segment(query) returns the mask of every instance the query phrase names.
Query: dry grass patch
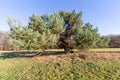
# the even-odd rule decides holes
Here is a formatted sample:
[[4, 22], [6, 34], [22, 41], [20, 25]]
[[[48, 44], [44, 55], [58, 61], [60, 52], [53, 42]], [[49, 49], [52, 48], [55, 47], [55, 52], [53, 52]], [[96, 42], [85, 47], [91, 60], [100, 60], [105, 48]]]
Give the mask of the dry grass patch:
[[77, 54], [72, 53], [74, 54], [67, 54], [69, 55], [63, 54], [53, 55], [49, 55], [37, 56], [31, 58], [33, 61], [38, 62], [50, 62], [48, 61], [57, 62], [67, 62], [76, 61], [91, 60], [120, 60], [120, 53], [78, 53], [80, 54], [76, 53]]

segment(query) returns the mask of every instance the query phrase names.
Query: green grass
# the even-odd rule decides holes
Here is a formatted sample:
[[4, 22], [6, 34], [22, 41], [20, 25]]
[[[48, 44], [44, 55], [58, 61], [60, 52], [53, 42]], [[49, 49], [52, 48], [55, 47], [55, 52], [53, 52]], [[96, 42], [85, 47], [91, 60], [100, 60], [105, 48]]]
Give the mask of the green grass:
[[[91, 49], [87, 51], [89, 51], [102, 52], [120, 52], [120, 48], [97, 48], [95, 49]], [[65, 50], [63, 49], [49, 49], [45, 51], [54, 51], [58, 52], [59, 51], [63, 52]], [[73, 51], [77, 51], [77, 49], [73, 49]]]
[[[17, 80], [17, 77], [18, 75], [22, 75], [18, 72], [23, 71], [30, 67], [30, 63], [29, 63], [26, 61], [22, 61], [18, 59], [4, 59], [6, 60], [0, 59], [0, 80]], [[21, 77], [18, 78], [19, 80], [20, 78]]]
[[[120, 52], [120, 48], [95, 48], [97, 49], [91, 49], [87, 51], [96, 52]], [[47, 52], [64, 52], [64, 49], [46, 49], [48, 50], [44, 50]], [[5, 53], [10, 52], [18, 52], [16, 51], [0, 51], [0, 53], [4, 53], [3, 52]], [[18, 51], [21, 52], [26, 52], [26, 50], [20, 50], [22, 51]], [[37, 51], [41, 52], [43, 50], [34, 50]], [[77, 49], [73, 49], [72, 51], [77, 51]], [[30, 52], [32, 52], [31, 50]]]
[[98, 49], [91, 49], [88, 51], [97, 52], [120, 52], [120, 48], [102, 48]]
[[34, 65], [30, 71], [23, 76], [23, 79], [34, 80], [120, 80], [120, 63], [117, 61], [113, 62], [115, 61], [110, 62], [98, 61], [99, 62], [91, 61], [82, 61], [82, 62], [66, 63], [43, 63]]
[[70, 63], [66, 63], [60, 62], [62, 63], [54, 63], [50, 62], [46, 63], [32, 63], [32, 64], [24, 62], [16, 61], [12, 60], [14, 61], [9, 60], [11, 61], [6, 60], [4, 61], [0, 60], [0, 65], [3, 65], [1, 66], [0, 67], [0, 80], [120, 80], [120, 62], [118, 61], [107, 61], [109, 62], [101, 61], [86, 61]]
[[[0, 53], [0, 80], [120, 80], [120, 60], [109, 60], [111, 61], [105, 60], [95, 60], [97, 61], [90, 60], [86, 60], [71, 62], [52, 62], [52, 60], [50, 60], [47, 62], [42, 62], [42, 63], [38, 61], [31, 59], [33, 58], [25, 57], [18, 57], [20, 56], [18, 55], [22, 53], [12, 53], [11, 52], [7, 54], [3, 53]], [[35, 57], [34, 59], [36, 59]]]

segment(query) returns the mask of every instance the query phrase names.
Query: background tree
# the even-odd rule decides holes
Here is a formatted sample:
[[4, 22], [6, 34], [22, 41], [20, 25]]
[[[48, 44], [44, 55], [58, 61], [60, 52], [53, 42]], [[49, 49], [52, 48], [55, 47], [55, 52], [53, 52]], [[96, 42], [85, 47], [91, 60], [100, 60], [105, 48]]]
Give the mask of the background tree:
[[9, 45], [9, 42], [7, 32], [1, 32], [0, 30], [0, 50], [4, 51], [2, 50], [6, 51], [4, 50], [8, 51], [6, 50], [11, 50], [12, 48], [10, 47], [13, 47]]
[[120, 35], [109, 35], [105, 37], [111, 38], [110, 39], [109, 46], [111, 48], [120, 48]]
[[0, 50], [3, 50], [3, 45], [4, 47], [3, 43], [4, 37], [5, 37], [3, 33], [4, 32], [0, 32]]

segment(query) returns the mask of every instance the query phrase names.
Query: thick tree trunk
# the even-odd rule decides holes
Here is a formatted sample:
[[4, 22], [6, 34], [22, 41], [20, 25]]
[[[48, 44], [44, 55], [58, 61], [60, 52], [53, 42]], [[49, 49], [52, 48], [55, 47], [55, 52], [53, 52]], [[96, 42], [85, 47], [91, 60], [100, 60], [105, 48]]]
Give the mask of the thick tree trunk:
[[70, 52], [70, 50], [68, 46], [66, 45], [64, 48], [64, 50], [65, 54], [69, 54]]

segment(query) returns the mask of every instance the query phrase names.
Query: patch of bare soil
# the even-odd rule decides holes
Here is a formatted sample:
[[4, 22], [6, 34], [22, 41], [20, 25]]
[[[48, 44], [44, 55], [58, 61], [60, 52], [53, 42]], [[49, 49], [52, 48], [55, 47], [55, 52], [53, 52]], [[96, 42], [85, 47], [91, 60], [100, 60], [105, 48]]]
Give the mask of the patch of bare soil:
[[52, 62], [50, 61], [55, 62], [65, 62], [76, 61], [91, 60], [120, 60], [120, 53], [79, 53], [81, 54], [75, 53], [76, 54], [72, 53], [74, 54], [62, 54], [54, 55], [50, 55], [36, 56], [29, 59], [31, 59], [36, 62]]

